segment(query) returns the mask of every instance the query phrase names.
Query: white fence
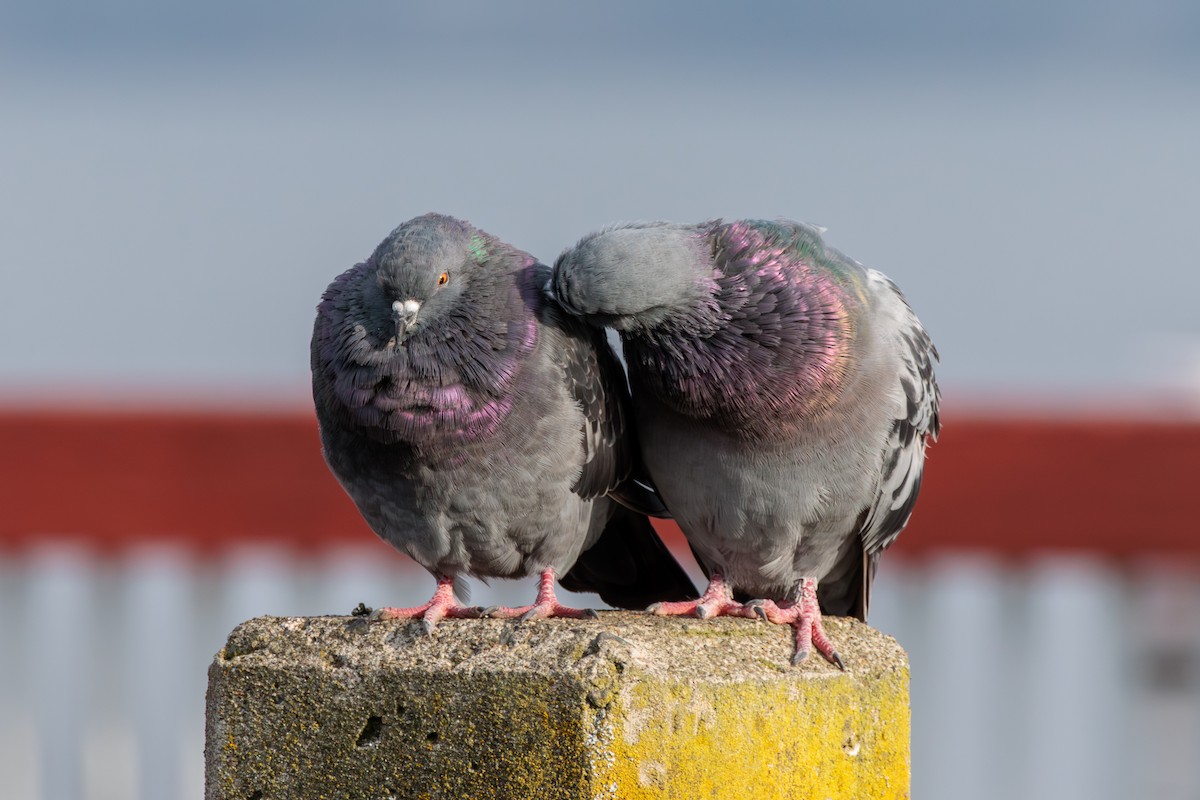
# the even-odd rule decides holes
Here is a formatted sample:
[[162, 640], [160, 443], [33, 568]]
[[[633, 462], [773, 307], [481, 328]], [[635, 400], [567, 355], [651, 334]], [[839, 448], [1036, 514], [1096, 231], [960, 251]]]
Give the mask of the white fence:
[[[956, 557], [918, 565], [885, 558], [873, 598], [872, 623], [897, 637], [912, 657], [913, 796], [925, 800], [1161, 798], [1165, 800], [1200, 800], [1200, 572], [1166, 564], [1123, 569], [1095, 560], [1062, 558], [1006, 566], [983, 557]], [[277, 550], [245, 550], [214, 563], [193, 561], [177, 551], [147, 550], [119, 559], [93, 559], [77, 551], [53, 549], [0, 561], [0, 797], [10, 800], [195, 800], [203, 795], [203, 706], [207, 666], [234, 624], [253, 615], [346, 613], [361, 600], [369, 605], [411, 605], [427, 599], [433, 580], [370, 548], [339, 552], [317, 560]], [[534, 587], [531, 581], [477, 587], [472, 601], [484, 604], [528, 602]]]

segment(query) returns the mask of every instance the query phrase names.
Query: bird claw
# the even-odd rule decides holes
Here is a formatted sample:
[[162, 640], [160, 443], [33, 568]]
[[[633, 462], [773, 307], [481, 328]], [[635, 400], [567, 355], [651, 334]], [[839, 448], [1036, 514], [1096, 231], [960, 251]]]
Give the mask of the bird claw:
[[377, 622], [386, 619], [382, 612], [385, 610], [382, 608], [372, 610], [366, 615], [366, 619], [371, 622]]
[[700, 598], [693, 600], [655, 603], [647, 608], [648, 613], [658, 616], [692, 616], [702, 619], [707, 619], [719, 616], [746, 616], [745, 608], [732, 599], [731, 591], [720, 574], [713, 573], [708, 587]]
[[560, 617], [580, 619], [597, 619], [599, 615], [595, 610], [590, 608], [584, 609], [569, 608], [554, 602], [550, 604], [537, 603], [520, 616], [519, 621], [523, 622], [538, 619], [543, 619], [553, 617]]
[[551, 567], [541, 572], [538, 592], [533, 605], [514, 608], [499, 606], [492, 606], [482, 612], [485, 617], [511, 619], [516, 618], [519, 622], [556, 617], [583, 619], [594, 619], [599, 617], [594, 609], [578, 609], [565, 606], [559, 603], [555, 595], [554, 586], [555, 573]]
[[823, 630], [822, 617], [816, 595], [816, 582], [806, 578], [801, 585], [800, 598], [795, 602], [778, 603], [770, 599], [759, 599], [748, 602], [745, 607], [761, 619], [770, 623], [791, 625], [795, 631], [795, 648], [790, 662], [794, 667], [806, 660], [813, 647], [830, 663], [845, 671], [846, 665]]
[[[819, 650], [824, 658], [843, 672], [847, 671], [846, 665], [836, 650], [831, 649], [827, 652], [824, 650]], [[810, 651], [807, 649], [801, 650], [797, 648], [791, 659], [792, 666], [798, 666], [807, 659]]]
[[487, 609], [482, 614], [488, 618], [515, 619], [519, 622], [526, 622], [531, 620], [552, 618], [597, 619], [599, 614], [593, 609], [578, 609], [561, 605], [555, 600], [549, 601], [539, 601], [532, 605], [514, 608], [510, 607], [494, 606]]
[[699, 616], [698, 609], [700, 602], [699, 600], [688, 600], [686, 601], [665, 601], [655, 603], [647, 607], [646, 611], [651, 614], [657, 616]]
[[[366, 617], [371, 622], [396, 619], [405, 620], [418, 620], [423, 633], [430, 634], [438, 622], [445, 618], [479, 618], [480, 608], [461, 606], [453, 595], [453, 580], [447, 576], [439, 576], [436, 590], [430, 600], [421, 606], [406, 608], [398, 608], [382, 607], [369, 612]], [[360, 604], [363, 611], [368, 610]]]

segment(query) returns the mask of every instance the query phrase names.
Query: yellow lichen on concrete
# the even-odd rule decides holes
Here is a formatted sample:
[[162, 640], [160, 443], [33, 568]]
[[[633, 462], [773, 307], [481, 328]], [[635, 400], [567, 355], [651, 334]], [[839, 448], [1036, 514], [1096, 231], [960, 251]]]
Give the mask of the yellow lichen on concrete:
[[597, 777], [607, 796], [629, 800], [644, 798], [755, 798], [761, 800], [808, 798], [909, 798], [909, 718], [907, 669], [862, 680], [853, 675], [831, 676], [802, 685], [779, 679], [730, 683], [684, 683], [650, 680], [634, 681], [623, 694], [616, 710], [611, 756], [599, 759]]

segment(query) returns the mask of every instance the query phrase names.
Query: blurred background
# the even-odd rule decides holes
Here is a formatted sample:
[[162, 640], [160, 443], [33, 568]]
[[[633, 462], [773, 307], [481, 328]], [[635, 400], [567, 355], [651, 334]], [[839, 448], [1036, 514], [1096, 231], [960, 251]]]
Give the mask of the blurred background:
[[[871, 619], [910, 650], [913, 673], [913, 795], [920, 798], [1200, 798], [1200, 530], [1194, 510], [1200, 459], [1200, 271], [1194, 244], [1200, 202], [1200, 5], [1184, 0], [1117, 2], [904, 3], [520, 2], [306, 3], [0, 2], [0, 779], [6, 799], [201, 798], [205, 669], [233, 625], [252, 615], [346, 613], [356, 604], [405, 605], [427, 599], [433, 580], [375, 539], [322, 466], [308, 396], [308, 341], [316, 300], [334, 275], [367, 255], [396, 224], [431, 209], [461, 217], [549, 261], [587, 231], [618, 220], [788, 217], [828, 226], [828, 242], [900, 283], [940, 348], [945, 422], [911, 526], [882, 563]], [[533, 584], [476, 586], [478, 603], [525, 601]]]

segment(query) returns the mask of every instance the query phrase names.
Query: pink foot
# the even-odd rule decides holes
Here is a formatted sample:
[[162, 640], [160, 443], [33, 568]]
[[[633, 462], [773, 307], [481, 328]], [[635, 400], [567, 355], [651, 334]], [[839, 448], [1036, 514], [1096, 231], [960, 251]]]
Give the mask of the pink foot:
[[794, 666], [806, 659], [813, 647], [831, 663], [845, 671], [845, 666], [823, 629], [822, 618], [816, 595], [816, 580], [806, 577], [802, 582], [799, 602], [784, 601], [781, 605], [771, 600], [756, 600], [746, 605], [753, 612], [770, 623], [791, 625], [796, 629], [795, 650], [791, 660]]
[[577, 609], [561, 605], [556, 598], [554, 583], [555, 579], [555, 569], [547, 568], [540, 574], [539, 587], [534, 605], [514, 608], [504, 607], [492, 607], [483, 612], [483, 616], [498, 618], [518, 618], [522, 621], [555, 617], [580, 619], [585, 618], [595, 618], [599, 615], [592, 609]]
[[436, 589], [431, 599], [421, 606], [408, 608], [379, 608], [369, 616], [373, 620], [406, 619], [420, 619], [425, 632], [430, 632], [440, 620], [447, 618], [478, 618], [482, 611], [476, 607], [466, 607], [458, 603], [453, 592], [453, 579], [448, 576], [438, 576]]
[[647, 608], [648, 613], [661, 616], [695, 616], [703, 619], [718, 616], [748, 616], [745, 607], [732, 599], [732, 590], [719, 572], [712, 572], [708, 586], [702, 596], [696, 600], [665, 602], [656, 603]]

